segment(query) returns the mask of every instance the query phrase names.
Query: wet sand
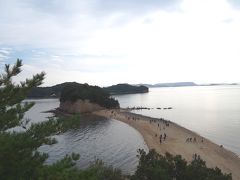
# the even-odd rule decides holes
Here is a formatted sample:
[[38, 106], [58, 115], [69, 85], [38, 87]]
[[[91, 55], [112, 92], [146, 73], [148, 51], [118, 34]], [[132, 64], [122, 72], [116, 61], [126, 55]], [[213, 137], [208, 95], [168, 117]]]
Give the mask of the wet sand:
[[[164, 154], [168, 152], [174, 155], [180, 154], [184, 158], [189, 162], [192, 160], [195, 153], [201, 157], [206, 163], [208, 167], [219, 167], [223, 172], [228, 173], [232, 173], [233, 180], [240, 180], [240, 159], [237, 155], [221, 146], [216, 144], [205, 138], [175, 123], [166, 121], [161, 119], [153, 118], [132, 113], [126, 110], [122, 109], [116, 110], [103, 110], [94, 112], [94, 114], [102, 116], [108, 118], [112, 118], [123, 122], [128, 124], [133, 127], [141, 133], [149, 149], [155, 149], [159, 153]], [[167, 138], [160, 143], [160, 134], [164, 135], [165, 132]], [[192, 138], [190, 142], [186, 142], [187, 138]], [[193, 141], [195, 137], [196, 141]]]

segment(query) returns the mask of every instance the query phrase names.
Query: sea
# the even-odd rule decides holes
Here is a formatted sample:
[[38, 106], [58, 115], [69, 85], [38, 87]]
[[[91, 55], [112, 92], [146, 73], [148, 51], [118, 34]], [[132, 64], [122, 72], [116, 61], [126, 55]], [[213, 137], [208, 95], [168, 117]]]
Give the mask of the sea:
[[[172, 121], [197, 133], [230, 150], [240, 156], [240, 86], [237, 85], [229, 86], [208, 86], [176, 87], [150, 88], [148, 93], [137, 94], [117, 95], [113, 96], [120, 102], [120, 106], [123, 108], [143, 107], [148, 109], [132, 110], [135, 113], [157, 118], [163, 118]], [[43, 145], [38, 150], [49, 154], [49, 157], [45, 163], [49, 164], [53, 163], [62, 158], [67, 154], [74, 152], [80, 154], [80, 159], [76, 162], [77, 167], [84, 169], [97, 160], [102, 160], [105, 164], [121, 169], [124, 174], [132, 174], [136, 169], [138, 164], [137, 151], [139, 148], [148, 151], [147, 146], [144, 141], [142, 136], [137, 130], [126, 124], [115, 119], [102, 119], [94, 118], [90, 120], [82, 118], [79, 127], [68, 131], [60, 135], [55, 136], [59, 143], [52, 145]], [[35, 102], [35, 106], [27, 112], [23, 118], [30, 119], [30, 123], [45, 121], [54, 114], [44, 112], [50, 110], [57, 108], [59, 105], [59, 99], [32, 99], [27, 101]]]
[[[138, 154], [137, 149], [143, 149], [148, 153], [148, 148], [141, 134], [131, 126], [115, 119], [108, 119], [92, 117], [85, 118], [80, 116], [80, 124], [79, 126], [64, 133], [63, 134], [54, 136], [59, 143], [52, 145], [42, 145], [38, 150], [40, 153], [49, 153], [49, 158], [47, 159], [46, 164], [51, 164], [65, 157], [66, 154], [76, 153], [80, 154], [80, 159], [76, 162], [76, 166], [81, 169], [85, 169], [98, 160], [102, 160], [105, 165], [120, 169], [123, 174], [133, 174], [137, 167], [139, 160], [137, 156]], [[49, 117], [53, 117], [53, 113], [46, 113], [46, 111], [52, 110], [58, 107], [60, 103], [58, 99], [33, 99], [25, 101], [36, 103], [25, 115], [24, 118], [30, 120], [28, 127], [32, 123], [42, 122], [48, 120]]]
[[221, 145], [237, 154], [239, 157], [240, 153], [240, 86], [236, 85], [220, 86], [203, 86], [181, 87], [150, 88], [148, 93], [141, 94], [119, 95], [114, 97], [119, 100], [121, 107], [127, 108], [136, 107], [145, 107], [151, 109], [135, 110], [132, 112], [156, 118], [163, 118], [174, 122], [197, 133], [202, 136], [207, 138], [220, 145]]

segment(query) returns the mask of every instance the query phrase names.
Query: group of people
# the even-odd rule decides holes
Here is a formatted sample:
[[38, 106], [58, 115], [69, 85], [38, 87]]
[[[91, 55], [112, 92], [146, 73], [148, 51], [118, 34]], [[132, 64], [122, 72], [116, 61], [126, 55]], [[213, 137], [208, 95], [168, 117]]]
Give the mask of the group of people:
[[197, 155], [195, 152], [192, 157], [194, 161], [195, 160], [200, 159], [200, 155]]
[[[192, 142], [196, 143], [197, 141], [196, 137], [192, 138], [193, 137], [190, 137], [186, 139], [186, 142]], [[202, 144], [203, 142], [203, 137], [201, 140]]]
[[160, 134], [159, 140], [160, 144], [163, 143], [161, 142], [166, 140], [166, 133], [162, 134], [164, 135]]
[[186, 142], [196, 142], [196, 137], [192, 138], [192, 137], [188, 138], [187, 137]]
[[[162, 128], [164, 131], [166, 127], [169, 127], [170, 121], [167, 121], [162, 118], [160, 119], [156, 119], [158, 120], [153, 119], [155, 120], [150, 120], [150, 123], [155, 122], [153, 123], [157, 123], [157, 126], [161, 132]], [[159, 140], [160, 144], [164, 141], [165, 141], [167, 136], [165, 132], [162, 134], [162, 132], [159, 136]], [[159, 124], [160, 120], [163, 124], [162, 127], [160, 123]], [[156, 133], [155, 136], [156, 137], [158, 137]]]
[[[162, 118], [158, 119], [151, 119], [153, 118], [149, 119], [149, 123], [151, 124], [152, 123], [157, 123], [157, 125], [160, 131], [163, 129], [165, 129], [165, 127], [169, 127], [170, 125], [170, 121], [168, 121]], [[167, 136], [165, 132], [163, 134], [162, 132], [159, 136], [159, 140], [160, 144], [164, 141], [166, 140]], [[140, 120], [140, 118], [135, 116], [129, 115], [124, 116], [129, 120], [135, 120], [133, 121]], [[116, 116], [115, 112], [113, 111], [110, 113], [115, 116]], [[156, 135], [155, 133], [155, 137], [158, 137], [157, 133]], [[160, 122], [161, 123], [163, 123], [162, 127], [161, 125]]]
[[[150, 119], [149, 121], [150, 125], [152, 123], [154, 123], [161, 122], [165, 124], [165, 126], [169, 127], [170, 123], [170, 121], [168, 120], [163, 119], [165, 118], [161, 118], [159, 119]], [[159, 124], [160, 123], [158, 123], [158, 124]]]
[[128, 116], [127, 115], [127, 119], [130, 120], [134, 120], [135, 121], [141, 119], [137, 117], [132, 116], [134, 117]]

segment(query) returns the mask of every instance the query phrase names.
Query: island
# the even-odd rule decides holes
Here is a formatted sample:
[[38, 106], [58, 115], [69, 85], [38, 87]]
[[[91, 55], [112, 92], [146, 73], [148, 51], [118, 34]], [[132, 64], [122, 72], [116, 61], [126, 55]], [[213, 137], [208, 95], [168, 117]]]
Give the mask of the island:
[[193, 82], [175, 82], [173, 83], [165, 83], [149, 84], [138, 84], [141, 85], [151, 88], [164, 87], [180, 87], [193, 86], [197, 86], [199, 85]]
[[145, 86], [142, 85], [136, 86], [128, 84], [124, 83], [126, 84], [120, 84], [114, 85], [107, 87], [104, 88], [105, 90], [111, 94], [130, 94], [141, 93], [145, 93], [149, 92], [149, 88]]
[[[35, 99], [46, 98], [59, 98], [61, 97], [61, 93], [64, 87], [66, 86], [70, 86], [73, 84], [78, 85], [76, 84], [80, 84], [76, 82], [67, 82], [59, 84], [53, 86], [45, 87], [37, 87], [33, 88], [29, 94], [28, 94], [27, 98]], [[106, 91], [106, 92], [112, 94], [110, 95], [117, 94], [129, 94], [140, 93], [144, 93], [148, 92], [148, 87], [144, 86], [137, 86], [126, 84], [118, 84], [113, 86], [105, 87], [102, 89]]]
[[184, 87], [199, 86], [217, 86], [226, 85], [224, 86], [231, 85], [239, 85], [239, 83], [217, 83], [201, 84], [197, 84], [193, 82], [174, 82], [172, 83], [165, 83], [149, 84], [137, 84], [138, 86], [143, 85], [141, 86], [145, 86], [149, 88], [157, 88], [172, 87]]
[[104, 90], [104, 89], [97, 86], [92, 86], [87, 84], [71, 83], [67, 83], [62, 90], [60, 98], [60, 103], [59, 110], [63, 112], [74, 114], [79, 113], [87, 113], [92, 112], [98, 110], [114, 108], [119, 108], [119, 102], [112, 97], [111, 97], [109, 93]]

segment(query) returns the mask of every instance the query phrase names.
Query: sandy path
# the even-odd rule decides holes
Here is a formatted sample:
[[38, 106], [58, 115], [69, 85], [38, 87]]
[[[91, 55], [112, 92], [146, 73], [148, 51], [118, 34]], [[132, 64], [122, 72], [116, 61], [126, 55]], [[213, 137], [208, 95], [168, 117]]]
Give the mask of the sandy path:
[[[232, 174], [234, 180], [240, 180], [240, 159], [237, 155], [230, 151], [204, 138], [193, 132], [174, 123], [170, 122], [168, 127], [165, 122], [157, 119], [135, 114], [129, 112], [121, 109], [122, 110], [103, 110], [94, 112], [94, 114], [122, 121], [130, 125], [139, 131], [142, 135], [146, 143], [150, 149], [156, 149], [156, 151], [162, 154], [168, 152], [175, 155], [179, 154], [183, 156], [186, 160], [190, 162], [193, 158], [193, 154], [195, 153], [201, 157], [206, 163], [208, 167], [219, 167], [223, 172]], [[166, 141], [162, 141], [161, 145], [159, 135], [166, 133]], [[186, 142], [186, 138], [192, 138], [192, 142]], [[193, 138], [196, 138], [196, 142], [193, 142]]]

